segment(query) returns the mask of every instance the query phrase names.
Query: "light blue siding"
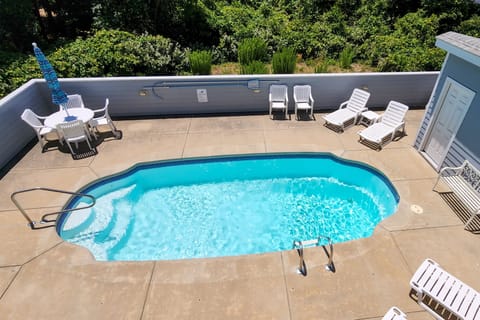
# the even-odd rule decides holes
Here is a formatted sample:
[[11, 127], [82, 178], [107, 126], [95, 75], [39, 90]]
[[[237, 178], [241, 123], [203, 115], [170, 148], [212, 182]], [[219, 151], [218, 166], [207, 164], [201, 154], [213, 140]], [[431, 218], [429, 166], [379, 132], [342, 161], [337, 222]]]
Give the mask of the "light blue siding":
[[447, 60], [441, 72], [435, 92], [432, 93], [431, 103], [426, 110], [424, 121], [421, 125], [414, 146], [419, 149], [426, 133], [427, 127], [431, 119], [436, 107], [437, 101], [447, 77], [452, 79], [475, 92], [475, 96], [467, 113], [455, 137], [443, 163], [440, 167], [449, 166], [455, 166], [460, 164], [467, 158], [474, 163], [478, 163], [480, 158], [480, 144], [478, 140], [480, 136], [480, 127], [479, 123], [480, 115], [480, 68], [454, 55], [449, 55]]

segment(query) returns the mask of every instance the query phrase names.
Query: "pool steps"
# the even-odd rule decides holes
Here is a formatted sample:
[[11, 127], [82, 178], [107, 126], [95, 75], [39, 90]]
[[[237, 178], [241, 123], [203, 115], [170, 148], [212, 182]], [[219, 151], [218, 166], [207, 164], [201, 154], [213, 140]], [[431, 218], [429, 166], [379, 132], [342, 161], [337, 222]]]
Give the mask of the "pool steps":
[[[119, 191], [107, 197], [98, 197], [96, 206], [90, 210], [87, 217], [83, 219], [82, 223], [76, 225], [74, 229], [66, 230], [62, 229], [62, 238], [75, 241], [92, 238], [91, 245], [97, 260], [108, 260], [108, 252], [124, 241], [131, 232], [131, 220], [132, 211], [130, 207], [126, 207], [121, 212], [114, 214], [112, 208], [122, 202], [126, 203], [124, 198], [134, 191], [134, 186]], [[80, 201], [77, 206], [82, 205]], [[85, 211], [81, 213], [88, 214]], [[97, 243], [103, 243], [99, 246]]]

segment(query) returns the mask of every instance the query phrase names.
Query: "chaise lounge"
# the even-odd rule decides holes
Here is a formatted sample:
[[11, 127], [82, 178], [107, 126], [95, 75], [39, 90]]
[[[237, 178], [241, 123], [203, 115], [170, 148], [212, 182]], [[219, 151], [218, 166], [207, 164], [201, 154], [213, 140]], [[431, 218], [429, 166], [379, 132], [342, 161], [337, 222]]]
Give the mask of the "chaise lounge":
[[450, 313], [459, 319], [471, 320], [476, 319], [480, 319], [480, 294], [475, 290], [444, 270], [439, 264], [430, 259], [426, 259], [417, 270], [410, 281], [410, 286], [416, 293], [418, 303], [437, 319], [445, 319]]
[[340, 104], [338, 110], [324, 116], [323, 117], [325, 121], [325, 127], [330, 125], [340, 129], [342, 132], [346, 128], [357, 123], [361, 116], [362, 112], [366, 111], [367, 109], [366, 105], [370, 97], [370, 93], [360, 89], [354, 89], [351, 96], [349, 100], [344, 102]]
[[380, 149], [395, 138], [400, 131], [404, 136], [405, 132], [405, 124], [404, 119], [409, 107], [401, 103], [392, 100], [389, 103], [385, 111], [375, 123], [365, 129], [358, 132], [360, 136], [360, 142], [364, 142], [372, 144], [378, 149]]

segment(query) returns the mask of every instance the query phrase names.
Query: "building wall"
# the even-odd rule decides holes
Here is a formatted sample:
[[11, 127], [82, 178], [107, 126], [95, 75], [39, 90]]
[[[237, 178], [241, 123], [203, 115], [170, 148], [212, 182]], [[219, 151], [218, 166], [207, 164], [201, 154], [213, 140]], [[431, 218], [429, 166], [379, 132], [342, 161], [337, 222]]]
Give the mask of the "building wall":
[[479, 121], [480, 117], [480, 68], [454, 55], [449, 55], [440, 74], [436, 88], [432, 95], [430, 102], [426, 109], [424, 120], [421, 125], [414, 146], [418, 149], [425, 147], [422, 143], [433, 115], [437, 101], [447, 77], [452, 79], [475, 92], [475, 96], [467, 113], [455, 137], [444, 161], [440, 167], [449, 166], [456, 166], [461, 164], [463, 160], [468, 159], [480, 168], [480, 144], [478, 140], [480, 133]]
[[[230, 113], [268, 112], [268, 86], [273, 83], [282, 83], [289, 85], [290, 110], [293, 111], [293, 84], [311, 84], [312, 88], [316, 112], [338, 108], [339, 104], [349, 98], [353, 89], [357, 87], [366, 89], [372, 93], [368, 107], [384, 109], [390, 100], [397, 100], [412, 107], [425, 107], [439, 72], [423, 72], [421, 73], [378, 73], [287, 75], [176, 77], [125, 77], [107, 78], [61, 79], [61, 86], [69, 94], [77, 93], [81, 94], [87, 107], [93, 108], [102, 107], [107, 96], [110, 100], [109, 112], [114, 118], [125, 117], [188, 115]], [[58, 106], [52, 104], [49, 91], [44, 80], [36, 79], [30, 81], [0, 101], [0, 134], [3, 139], [0, 155], [0, 167], [1, 169], [31, 141], [36, 138], [34, 131], [19, 118], [21, 114], [27, 106], [40, 115], [48, 115], [58, 110]], [[197, 89], [207, 89], [208, 102], [197, 102]], [[258, 80], [258, 90], [248, 88], [248, 80]], [[138, 95], [143, 88], [146, 96]]]

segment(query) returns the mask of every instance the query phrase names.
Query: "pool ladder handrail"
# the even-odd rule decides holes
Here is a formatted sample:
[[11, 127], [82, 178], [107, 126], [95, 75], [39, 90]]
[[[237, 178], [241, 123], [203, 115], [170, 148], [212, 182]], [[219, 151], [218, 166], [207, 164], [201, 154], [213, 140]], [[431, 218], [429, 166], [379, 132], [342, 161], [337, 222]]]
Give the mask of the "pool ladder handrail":
[[296, 271], [306, 277], [307, 273], [306, 265], [304, 259], [304, 255], [303, 250], [305, 247], [318, 246], [323, 238], [328, 241], [330, 252], [326, 252], [325, 245], [322, 245], [329, 259], [328, 263], [325, 267], [327, 271], [335, 272], [335, 267], [333, 261], [333, 244], [330, 237], [322, 235], [320, 235], [315, 239], [299, 241], [301, 240], [294, 240], [293, 245], [293, 249], [296, 249], [299, 255], [299, 266]]
[[[47, 220], [46, 217], [53, 215], [61, 214], [67, 212], [81, 210], [90, 208], [94, 206], [96, 202], [96, 198], [94, 196], [87, 194], [63, 190], [44, 187], [35, 187], [33, 188], [25, 189], [13, 192], [11, 195], [11, 199], [23, 216], [28, 222], [27, 225], [31, 227], [31, 229], [39, 229], [46, 228], [51, 226], [36, 227], [36, 224], [40, 223], [40, 224], [44, 223], [53, 222], [56, 220]], [[33, 191], [46, 191], [67, 194], [69, 194], [73, 196], [86, 197], [91, 199], [92, 203], [86, 206], [78, 208], [74, 208], [66, 209], [42, 215], [40, 222], [32, 220], [20, 204], [16, 198], [17, 195], [24, 193], [31, 192]]]

